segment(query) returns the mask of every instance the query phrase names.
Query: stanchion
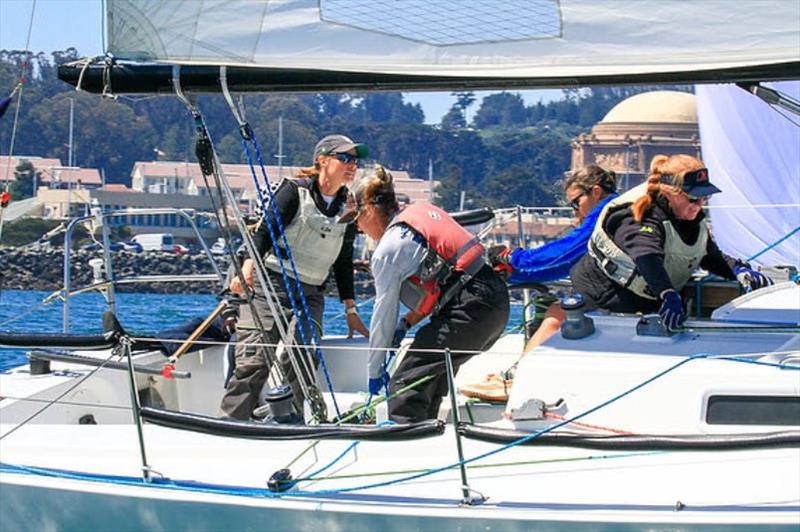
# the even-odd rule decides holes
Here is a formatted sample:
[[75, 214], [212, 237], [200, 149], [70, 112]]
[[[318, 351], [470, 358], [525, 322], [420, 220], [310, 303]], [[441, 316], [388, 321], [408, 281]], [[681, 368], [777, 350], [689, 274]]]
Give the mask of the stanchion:
[[447, 373], [451, 404], [451, 413], [453, 421], [457, 448], [462, 486], [462, 505], [473, 505], [482, 503], [486, 499], [478, 493], [478, 497], [474, 497], [468, 483], [461, 439], [458, 429], [460, 422], [458, 407], [456, 397], [456, 390], [454, 382], [454, 371], [450, 349], [446, 347], [445, 352], [445, 358]]

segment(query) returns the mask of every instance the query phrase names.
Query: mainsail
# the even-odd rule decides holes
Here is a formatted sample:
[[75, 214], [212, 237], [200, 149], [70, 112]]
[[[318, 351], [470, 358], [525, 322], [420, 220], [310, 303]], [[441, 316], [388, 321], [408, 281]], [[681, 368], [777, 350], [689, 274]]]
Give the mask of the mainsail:
[[[370, 88], [390, 89], [417, 88], [572, 86], [602, 83], [682, 82], [737, 80], [791, 79], [800, 76], [800, 3], [795, 0], [763, 0], [755, 1], [705, 0], [701, 3], [672, 0], [404, 0], [107, 0], [108, 51], [117, 60], [150, 64], [151, 87], [140, 79], [126, 88], [124, 69], [118, 69], [120, 80], [110, 79], [115, 91], [169, 90], [162, 78], [172, 72], [163, 65], [184, 65], [182, 77], [194, 69], [196, 88], [210, 88], [219, 82], [211, 67], [229, 66], [228, 82], [240, 90], [306, 90]], [[91, 68], [81, 81], [87, 90], [100, 90]], [[61, 69], [62, 78], [77, 84], [79, 67]]]

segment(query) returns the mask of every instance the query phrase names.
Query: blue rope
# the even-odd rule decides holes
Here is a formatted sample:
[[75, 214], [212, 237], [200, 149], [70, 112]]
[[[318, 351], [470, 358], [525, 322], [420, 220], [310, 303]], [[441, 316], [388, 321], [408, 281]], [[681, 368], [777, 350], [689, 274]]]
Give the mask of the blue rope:
[[[268, 230], [273, 243], [273, 250], [277, 259], [293, 312], [298, 318], [298, 330], [304, 345], [313, 345], [321, 365], [330, 392], [336, 415], [341, 418], [340, 410], [335, 395], [331, 377], [323, 354], [319, 346], [319, 341], [314, 328], [310, 322], [311, 315], [290, 249], [283, 224], [274, 201], [274, 195], [271, 189], [261, 153], [254, 135], [251, 129], [251, 140], [262, 174], [269, 197], [269, 210], [265, 200], [255, 168], [250, 150], [246, 140], [242, 137], [242, 143], [255, 184], [259, 200]], [[285, 269], [282, 254], [279, 250], [278, 242], [270, 221], [269, 211], [271, 211], [273, 215], [284, 246], [286, 257], [292, 269], [295, 283], [295, 288], [303, 309], [303, 315], [299, 313], [292, 286]], [[307, 326], [313, 341], [309, 342], [305, 332]]]
[[789, 238], [800, 230], [800, 225], [793, 230], [754, 255], [745, 259], [748, 261], [753, 260], [777, 246]]
[[[71, 479], [150, 487], [242, 496], [270, 498], [295, 497], [315, 497], [345, 493], [388, 486], [425, 477], [477, 461], [520, 445], [574, 422], [611, 404], [655, 381], [691, 361], [712, 357], [716, 360], [751, 363], [785, 369], [791, 367], [756, 361], [741, 357], [719, 357], [712, 353], [700, 353], [690, 356], [612, 398], [573, 417], [504, 445], [494, 450], [442, 467], [429, 470], [397, 479], [360, 486], [330, 490], [277, 492], [261, 489], [236, 486], [230, 486], [157, 478], [148, 483], [140, 477], [129, 477], [83, 473], [0, 463], [0, 472], [39, 475]], [[322, 468], [315, 474], [319, 474], [342, 458], [357, 442], [355, 442], [330, 464]], [[800, 370], [799, 366], [790, 369]]]

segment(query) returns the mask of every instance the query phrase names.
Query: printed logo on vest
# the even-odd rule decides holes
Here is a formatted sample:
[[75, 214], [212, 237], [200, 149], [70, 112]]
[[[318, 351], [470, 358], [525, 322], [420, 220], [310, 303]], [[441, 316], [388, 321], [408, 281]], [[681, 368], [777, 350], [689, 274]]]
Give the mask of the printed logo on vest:
[[441, 215], [438, 212], [434, 211], [428, 211], [428, 215], [431, 219], [435, 220], [439, 220], [441, 219]]

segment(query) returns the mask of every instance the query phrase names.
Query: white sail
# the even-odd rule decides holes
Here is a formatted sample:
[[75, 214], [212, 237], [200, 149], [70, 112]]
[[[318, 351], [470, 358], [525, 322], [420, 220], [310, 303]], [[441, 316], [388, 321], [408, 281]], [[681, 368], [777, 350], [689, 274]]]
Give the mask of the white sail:
[[796, 0], [705, 0], [701, 3], [682, 0], [164, 0], [107, 0], [109, 51], [119, 58], [183, 64], [204, 64], [474, 78], [583, 79], [600, 76], [657, 75], [794, 63], [795, 76], [800, 53], [800, 3]]
[[[712, 196], [710, 211], [715, 237], [721, 248], [731, 255], [744, 258], [757, 256], [755, 262], [765, 265], [800, 265], [800, 184], [800, 130], [796, 123], [797, 117], [779, 110], [774, 111], [763, 101], [732, 85], [698, 85], [697, 90], [697, 107], [702, 144], [703, 159], [710, 170], [713, 181], [724, 193]], [[782, 82], [773, 87], [800, 101], [800, 82]]]

